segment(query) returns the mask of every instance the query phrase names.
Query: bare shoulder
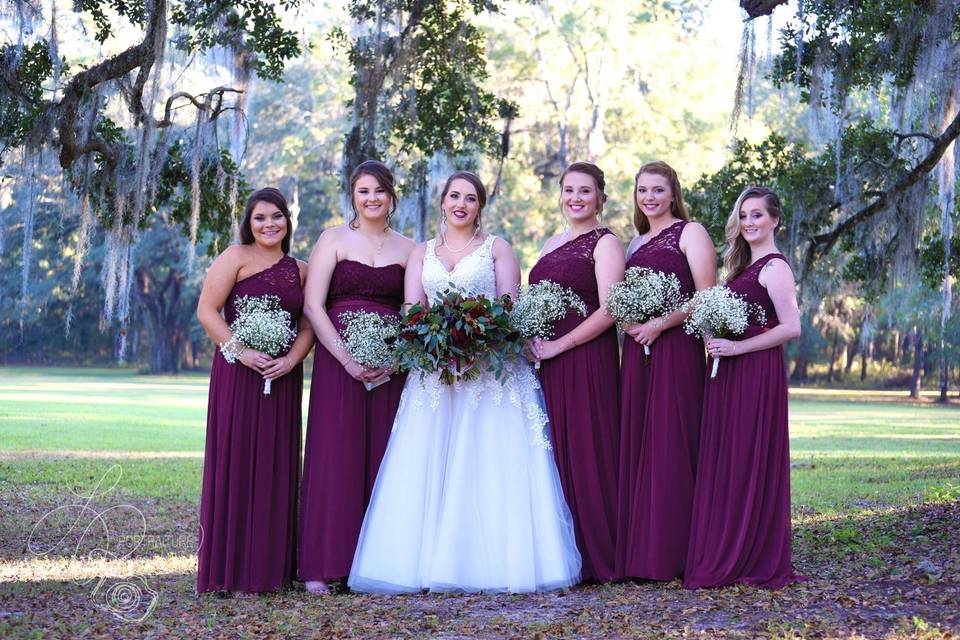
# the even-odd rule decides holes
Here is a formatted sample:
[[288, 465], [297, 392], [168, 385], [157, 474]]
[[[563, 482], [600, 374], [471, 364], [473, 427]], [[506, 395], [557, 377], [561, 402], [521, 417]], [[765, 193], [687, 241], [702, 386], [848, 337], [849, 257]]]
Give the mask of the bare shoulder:
[[710, 240], [709, 234], [704, 226], [700, 223], [692, 221], [686, 224], [681, 232], [681, 242], [690, 239], [697, 241]]
[[220, 269], [226, 270], [231, 268], [238, 269], [251, 258], [251, 246], [239, 244], [235, 244], [228, 247], [216, 257], [211, 266]]
[[551, 252], [559, 246], [564, 235], [564, 231], [560, 233], [556, 234], [547, 239], [542, 248], [541, 255]]
[[420, 243], [415, 243], [412, 247], [409, 254], [408, 259], [408, 264], [412, 261], [422, 261], [426, 251], [427, 242], [422, 242]]
[[495, 236], [491, 249], [492, 252], [495, 257], [504, 257], [513, 255], [512, 245], [500, 236]]
[[623, 251], [623, 246], [619, 236], [612, 232], [611, 233], [603, 234], [599, 239], [597, 243], [597, 247], [604, 247], [604, 250], [614, 250], [620, 253]]
[[759, 277], [761, 282], [765, 287], [769, 284], [788, 286], [792, 286], [796, 283], [792, 269], [786, 260], [778, 256], [767, 261], [760, 270]]
[[392, 230], [393, 237], [398, 244], [402, 246], [408, 251], [412, 251], [419, 244], [412, 239], [394, 230]]

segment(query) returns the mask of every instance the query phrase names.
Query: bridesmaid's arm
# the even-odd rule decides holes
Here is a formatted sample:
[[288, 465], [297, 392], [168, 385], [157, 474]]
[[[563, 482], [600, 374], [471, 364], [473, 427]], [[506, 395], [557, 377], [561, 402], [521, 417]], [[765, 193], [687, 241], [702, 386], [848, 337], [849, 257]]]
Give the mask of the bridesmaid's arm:
[[547, 360], [575, 347], [590, 341], [600, 335], [614, 324], [614, 319], [606, 312], [605, 303], [611, 284], [624, 280], [625, 262], [622, 244], [614, 234], [607, 234], [600, 238], [594, 250], [595, 272], [598, 288], [599, 308], [569, 333], [555, 340], [531, 340], [531, 350], [538, 360]]
[[414, 304], [419, 303], [425, 306], [429, 303], [422, 283], [422, 275], [423, 265], [426, 247], [426, 243], [419, 243], [413, 249], [407, 259], [404, 277], [404, 302], [402, 312], [406, 312]]
[[765, 264], [759, 275], [759, 283], [765, 287], [774, 305], [779, 321], [778, 325], [756, 336], [742, 340], [733, 341], [722, 339], [713, 339], [706, 342], [710, 355], [723, 357], [759, 351], [775, 347], [801, 335], [801, 320], [796, 298], [796, 287], [792, 271], [787, 263], [778, 258]]
[[[198, 302], [197, 311], [198, 320], [210, 338], [218, 347], [232, 338], [233, 334], [220, 312], [235, 285], [243, 262], [244, 248], [235, 245], [227, 248], [213, 263], [208, 270]], [[262, 373], [271, 358], [267, 355], [249, 348], [243, 348], [238, 358], [243, 365]]]
[[[712, 287], [716, 284], [716, 250], [705, 228], [697, 223], [690, 223], [683, 228], [679, 243], [680, 249], [684, 253], [694, 281], [695, 290], [700, 290]], [[654, 318], [643, 324], [635, 324], [625, 327], [624, 331], [640, 344], [651, 345], [664, 331], [681, 325], [688, 315], [685, 310], [680, 309], [659, 318]]]
[[493, 256], [497, 295], [509, 294], [515, 300], [518, 294], [520, 279], [520, 265], [511, 245], [500, 237], [494, 240], [491, 250]]
[[[301, 315], [298, 324], [298, 333], [288, 353], [270, 361], [263, 371], [265, 379], [275, 379], [287, 374], [306, 358], [313, 346], [315, 337], [311, 324], [305, 315]], [[303, 261], [297, 260], [300, 276], [301, 286], [303, 286], [306, 278], [308, 266]]]
[[323, 231], [310, 256], [304, 294], [304, 314], [308, 319], [318, 340], [329, 353], [340, 363], [351, 377], [361, 382], [367, 381], [366, 376], [371, 372], [353, 360], [346, 351], [338, 346], [340, 336], [329, 317], [325, 305], [333, 272], [337, 264], [337, 227]]

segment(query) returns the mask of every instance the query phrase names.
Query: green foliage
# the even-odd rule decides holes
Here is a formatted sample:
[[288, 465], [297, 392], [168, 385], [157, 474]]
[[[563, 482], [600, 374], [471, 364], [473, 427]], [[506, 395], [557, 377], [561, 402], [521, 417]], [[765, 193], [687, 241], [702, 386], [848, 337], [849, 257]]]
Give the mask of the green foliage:
[[107, 11], [111, 10], [119, 16], [127, 18], [133, 24], [143, 27], [146, 21], [146, 7], [143, 0], [75, 0], [74, 11], [81, 11], [89, 13], [93, 19], [96, 28], [95, 37], [96, 41], [102, 44], [113, 35], [113, 25]]
[[[912, 79], [921, 47], [930, 45], [923, 42], [923, 31], [918, 27], [935, 6], [935, 2], [904, 2], [900, 0], [873, 0], [851, 3], [828, 0], [802, 0], [807, 18], [802, 24], [794, 18], [779, 31], [781, 52], [775, 61], [771, 76], [776, 85], [797, 84], [802, 88], [802, 99], [806, 102], [824, 103], [828, 96], [810, 94], [815, 65], [824, 64], [841, 72], [847, 88], [872, 88], [883, 78], [890, 75], [901, 87]], [[797, 64], [797, 40], [802, 40], [800, 65]]]
[[7, 43], [0, 47], [0, 146], [0, 164], [4, 152], [7, 148], [19, 146], [37, 124], [47, 105], [43, 98], [43, 86], [51, 77], [53, 70], [53, 61], [50, 56], [48, 41], [39, 39], [36, 43], [20, 47], [12, 43]]
[[186, 51], [202, 51], [218, 45], [233, 48], [245, 43], [248, 50], [253, 54], [252, 63], [260, 77], [276, 81], [281, 81], [286, 62], [301, 54], [300, 43], [296, 33], [282, 27], [276, 5], [283, 9], [291, 9], [300, 6], [300, 0], [279, 0], [275, 3], [262, 0], [183, 0], [172, 7], [171, 22], [182, 29], [182, 33], [175, 41], [177, 46]]
[[[221, 248], [230, 245], [233, 220], [233, 206], [242, 214], [245, 202], [252, 190], [225, 148], [219, 148], [219, 157], [202, 159], [200, 173], [200, 191], [201, 229], [211, 237], [206, 247], [207, 255], [215, 256]], [[189, 150], [185, 141], [179, 140], [172, 145], [160, 175], [154, 207], [157, 211], [169, 207], [171, 221], [181, 227], [185, 235], [189, 234], [191, 209]], [[230, 178], [238, 180], [237, 200], [234, 204], [230, 202], [226, 185]]]

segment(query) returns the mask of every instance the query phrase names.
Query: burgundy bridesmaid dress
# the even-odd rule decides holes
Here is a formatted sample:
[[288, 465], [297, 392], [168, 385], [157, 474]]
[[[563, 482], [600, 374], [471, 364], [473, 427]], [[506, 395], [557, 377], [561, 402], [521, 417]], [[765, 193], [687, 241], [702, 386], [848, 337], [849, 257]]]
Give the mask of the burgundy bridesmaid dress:
[[[295, 575], [297, 490], [301, 433], [302, 365], [297, 365], [290, 373], [273, 381], [270, 395], [263, 395], [263, 376], [239, 362], [228, 364], [218, 349], [213, 360], [208, 401], [207, 430], [200, 509], [201, 541], [198, 551], [197, 591], [268, 592], [290, 582]], [[235, 301], [242, 296], [277, 295], [283, 308], [291, 314], [293, 326], [298, 323], [304, 303], [299, 268], [296, 259], [286, 256], [271, 267], [236, 283], [225, 304], [225, 317], [228, 324], [236, 318]]]
[[[618, 576], [670, 581], [684, 574], [697, 460], [705, 364], [703, 342], [686, 334], [681, 325], [664, 331], [651, 346], [651, 358], [645, 358], [644, 348], [627, 335], [624, 342], [621, 369], [621, 401], [618, 528], [616, 566]], [[628, 261], [627, 267], [645, 267], [677, 275], [684, 298], [695, 291], [692, 273], [679, 244], [682, 231], [688, 223], [681, 219], [638, 248]]]
[[[618, 342], [615, 328], [611, 327], [596, 338], [541, 363], [540, 378], [549, 419], [553, 449], [566, 500], [573, 516], [577, 543], [583, 559], [582, 580], [609, 581], [615, 579], [614, 558], [617, 494], [617, 468], [619, 425]], [[600, 307], [593, 252], [600, 238], [613, 232], [602, 228], [578, 236], [542, 257], [529, 273], [529, 284], [549, 280], [575, 291], [585, 303], [588, 316]], [[586, 319], [574, 310], [555, 324], [552, 339], [559, 339]]]
[[[349, 574], [362, 522], [398, 407], [406, 375], [396, 374], [386, 383], [369, 391], [346, 372], [341, 364], [318, 342], [316, 347], [310, 394], [301, 496], [298, 576], [303, 581], [329, 581], [345, 577]], [[396, 264], [376, 268], [350, 259], [338, 262], [332, 275], [326, 305], [328, 315], [338, 331], [342, 330], [341, 313], [358, 310], [398, 316], [403, 300], [404, 266]]]
[[[684, 582], [687, 588], [718, 587], [740, 582], [774, 590], [801, 578], [792, 569], [787, 384], [782, 346], [721, 359], [717, 376], [706, 381], [698, 469]], [[766, 326], [759, 326], [754, 317], [743, 338], [752, 337], [779, 323], [772, 301], [758, 279], [762, 267], [772, 259], [786, 260], [781, 254], [767, 254], [725, 286], [764, 308], [767, 319]]]

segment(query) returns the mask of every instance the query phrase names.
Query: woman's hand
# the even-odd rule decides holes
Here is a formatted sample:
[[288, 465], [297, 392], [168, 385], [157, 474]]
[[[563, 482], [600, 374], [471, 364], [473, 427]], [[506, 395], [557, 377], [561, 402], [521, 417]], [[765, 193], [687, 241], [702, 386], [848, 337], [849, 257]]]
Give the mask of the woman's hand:
[[359, 382], [369, 382], [369, 374], [373, 371], [361, 365], [351, 358], [343, 363], [343, 367], [350, 376]]
[[290, 372], [295, 366], [294, 360], [287, 355], [284, 355], [269, 361], [262, 372], [265, 379], [273, 380], [283, 376]]
[[624, 331], [634, 339], [639, 344], [649, 347], [658, 339], [662, 332], [664, 323], [662, 318], [655, 318], [643, 323], [638, 323], [630, 324], [624, 327]]
[[245, 348], [238, 358], [242, 364], [256, 371], [261, 374], [265, 374], [266, 369], [272, 358], [268, 355], [250, 348]]
[[720, 338], [711, 338], [706, 343], [707, 350], [710, 356], [715, 357], [729, 357], [739, 355], [738, 342]]
[[528, 342], [531, 352], [536, 360], [541, 361], [548, 360], [559, 355], [564, 352], [558, 341], [548, 340], [543, 340], [538, 338], [534, 338]]

